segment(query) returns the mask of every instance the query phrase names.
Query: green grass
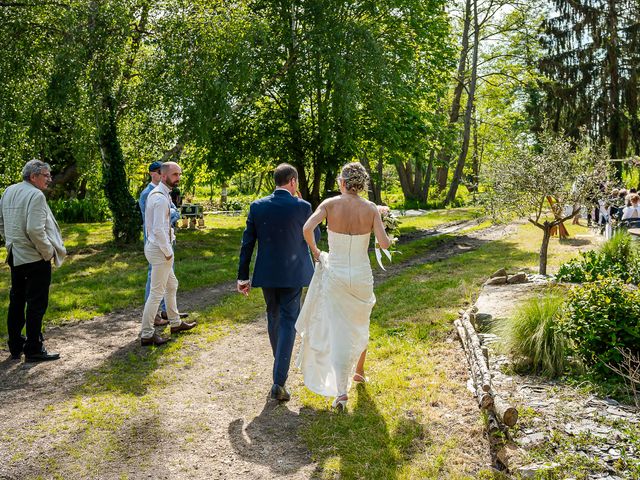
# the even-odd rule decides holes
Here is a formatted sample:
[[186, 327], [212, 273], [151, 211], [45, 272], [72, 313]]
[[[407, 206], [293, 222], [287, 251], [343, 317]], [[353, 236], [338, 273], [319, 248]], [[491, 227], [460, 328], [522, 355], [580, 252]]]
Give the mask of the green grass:
[[[472, 299], [487, 276], [501, 266], [513, 270], [525, 267], [532, 269], [537, 265], [540, 236], [534, 226], [522, 225], [516, 237], [483, 245], [478, 250], [435, 262], [410, 268], [376, 287], [377, 304], [372, 313], [367, 371], [373, 382], [352, 390], [347, 415], [337, 415], [329, 411], [326, 399], [308, 392], [304, 394], [303, 401], [309, 412], [304, 437], [319, 465], [317, 474], [321, 478], [382, 478], [386, 479], [491, 478], [492, 473], [478, 465], [466, 463], [463, 452], [472, 450], [482, 436], [479, 416], [475, 411], [461, 424], [443, 419], [443, 413], [456, 411], [462, 398], [472, 403], [465, 388], [466, 370], [459, 365], [462, 359], [452, 355], [450, 343], [451, 324], [460, 306]], [[550, 266], [558, 266], [572, 253], [553, 239], [550, 248]], [[418, 242], [425, 248], [438, 239], [426, 239]]]
[[[111, 223], [106, 223], [62, 225], [62, 232], [69, 255], [62, 267], [54, 270], [45, 324], [59, 324], [66, 321], [83, 320], [118, 309], [136, 305], [142, 305], [147, 271], [147, 264], [141, 243], [133, 246], [116, 246], [111, 239]], [[239, 249], [246, 218], [242, 216], [206, 216], [206, 230], [178, 230], [177, 239], [175, 271], [180, 283], [179, 290], [183, 292], [204, 286], [218, 284], [236, 278]], [[402, 234], [419, 228], [425, 229], [450, 221], [473, 217], [478, 211], [471, 209], [449, 209], [430, 213], [417, 217], [405, 217], [400, 228]], [[7, 250], [0, 248], [0, 337], [6, 336], [6, 320], [10, 283], [9, 267], [4, 263]], [[409, 249], [403, 252], [403, 259], [416, 253]], [[429, 245], [427, 241], [416, 245], [417, 250]], [[326, 234], [320, 245], [326, 249]]]
[[[329, 401], [304, 390], [296, 392], [304, 403], [302, 436], [318, 465], [318, 478], [370, 478], [393, 479], [436, 478], [491, 478], [492, 473], [476, 463], [487, 454], [476, 449], [482, 435], [482, 420], [473, 407], [464, 418], [457, 418], [459, 411], [474, 405], [465, 388], [466, 368], [452, 350], [451, 323], [461, 305], [471, 300], [486, 276], [499, 267], [517, 269], [537, 266], [540, 234], [533, 226], [523, 225], [515, 237], [483, 245], [480, 249], [436, 262], [408, 268], [375, 288], [378, 301], [372, 316], [367, 372], [373, 381], [352, 391], [347, 414], [337, 415], [328, 409]], [[175, 375], [192, 363], [199, 350], [231, 331], [238, 324], [257, 318], [265, 309], [260, 294], [246, 298], [234, 295], [199, 315], [199, 327], [166, 347], [121, 351], [87, 376], [86, 383], [67, 400], [50, 406], [39, 423], [21, 432], [3, 432], [1, 439], [27, 449], [39, 438], [56, 437], [56, 449], [42, 467], [49, 479], [71, 471], [76, 478], [89, 478], [123, 455], [142, 435], [147, 447], [161, 441], [163, 433], [157, 421], [161, 411], [159, 399]], [[65, 226], [65, 238], [72, 254], [70, 262], [55, 273], [51, 296], [59, 307], [53, 321], [63, 320], [73, 311], [62, 304], [70, 285], [83, 291], [76, 294], [78, 310], [101, 311], [118, 306], [141, 304], [146, 266], [141, 250], [116, 249], [110, 242], [108, 225]], [[182, 290], [235, 278], [235, 267], [244, 218], [215, 218], [212, 230], [179, 233], [177, 273]], [[426, 238], [403, 246], [403, 259], [424, 252], [443, 239]], [[552, 239], [550, 250], [550, 268], [565, 261], [574, 251]], [[412, 228], [431, 228], [432, 215], [412, 219]], [[0, 269], [0, 281], [7, 285], [7, 268]], [[136, 464], [137, 472], [152, 467]], [[94, 268], [92, 276], [82, 273]], [[441, 216], [442, 223], [452, 218]]]
[[[124, 247], [115, 245], [111, 240], [111, 225], [107, 223], [62, 225], [62, 232], [69, 255], [62, 267], [53, 271], [50, 299], [45, 321], [50, 325], [72, 320], [83, 320], [124, 307], [143, 304], [148, 262], [144, 255], [142, 244]], [[207, 217], [207, 230], [178, 230], [177, 237], [175, 271], [180, 283], [180, 292], [235, 279], [239, 250], [245, 217]], [[6, 335], [6, 319], [10, 281], [9, 267], [2, 262], [0, 269], [0, 337]]]
[[471, 220], [482, 216], [482, 210], [476, 207], [465, 207], [467, 208], [445, 209], [430, 211], [423, 215], [411, 217], [404, 216], [400, 216], [400, 231], [406, 233], [412, 231], [419, 230], [430, 229], [444, 223], [459, 221]]

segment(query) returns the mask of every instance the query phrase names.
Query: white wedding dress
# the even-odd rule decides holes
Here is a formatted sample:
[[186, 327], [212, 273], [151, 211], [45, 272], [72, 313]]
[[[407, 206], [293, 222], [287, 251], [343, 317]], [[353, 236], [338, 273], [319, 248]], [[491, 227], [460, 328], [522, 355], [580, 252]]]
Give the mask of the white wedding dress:
[[368, 345], [370, 314], [376, 300], [373, 291], [373, 278], [368, 253], [370, 234], [354, 235], [336, 233], [328, 230], [329, 253], [322, 252], [296, 324], [296, 329], [302, 339], [297, 365], [303, 373], [305, 385], [313, 392], [326, 396], [338, 396], [348, 392], [358, 359]]

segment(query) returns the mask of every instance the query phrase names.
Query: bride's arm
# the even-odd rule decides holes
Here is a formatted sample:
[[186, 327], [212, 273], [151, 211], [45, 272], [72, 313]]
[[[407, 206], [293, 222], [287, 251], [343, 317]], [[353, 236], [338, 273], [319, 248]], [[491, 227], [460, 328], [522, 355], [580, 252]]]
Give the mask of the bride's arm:
[[303, 235], [305, 240], [309, 247], [314, 259], [318, 260], [321, 251], [317, 247], [314, 232], [315, 228], [326, 218], [327, 214], [325, 202], [321, 203], [317, 209], [309, 218], [303, 226]]
[[373, 228], [376, 239], [381, 248], [386, 249], [390, 247], [392, 242], [390, 238], [387, 234], [385, 230], [384, 225], [382, 221], [381, 215], [377, 207], [373, 203], [371, 207], [375, 210], [374, 219], [374, 224]]

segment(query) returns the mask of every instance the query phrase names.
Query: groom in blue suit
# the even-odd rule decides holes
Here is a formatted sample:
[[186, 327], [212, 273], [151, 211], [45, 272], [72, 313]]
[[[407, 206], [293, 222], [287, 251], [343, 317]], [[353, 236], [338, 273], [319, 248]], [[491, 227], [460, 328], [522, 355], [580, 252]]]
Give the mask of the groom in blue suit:
[[[239, 260], [237, 291], [248, 296], [251, 287], [261, 287], [266, 303], [269, 337], [274, 357], [273, 380], [270, 398], [281, 401], [288, 401], [291, 397], [285, 386], [289, 369], [295, 337], [295, 323], [299, 314], [302, 288], [308, 286], [313, 275], [314, 269], [308, 247], [303, 237], [303, 226], [312, 213], [311, 204], [297, 197], [298, 175], [296, 168], [288, 164], [281, 164], [274, 170], [275, 191], [270, 195], [251, 203], [242, 242]], [[249, 280], [250, 263], [256, 241], [259, 243], [252, 280]], [[318, 228], [315, 232], [317, 241], [320, 235]]]

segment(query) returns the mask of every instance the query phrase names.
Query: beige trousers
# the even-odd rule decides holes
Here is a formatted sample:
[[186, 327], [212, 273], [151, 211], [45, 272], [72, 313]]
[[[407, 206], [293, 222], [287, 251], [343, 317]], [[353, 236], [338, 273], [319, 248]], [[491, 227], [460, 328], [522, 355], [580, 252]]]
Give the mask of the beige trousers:
[[166, 259], [164, 254], [160, 248], [147, 241], [144, 249], [147, 260], [152, 265], [150, 287], [150, 292], [144, 307], [142, 321], [141, 338], [151, 338], [155, 332], [154, 321], [160, 302], [164, 296], [167, 309], [167, 314], [171, 326], [178, 326], [181, 322], [177, 308], [176, 296], [178, 285], [178, 281], [173, 271], [173, 267], [174, 256], [169, 260]]

